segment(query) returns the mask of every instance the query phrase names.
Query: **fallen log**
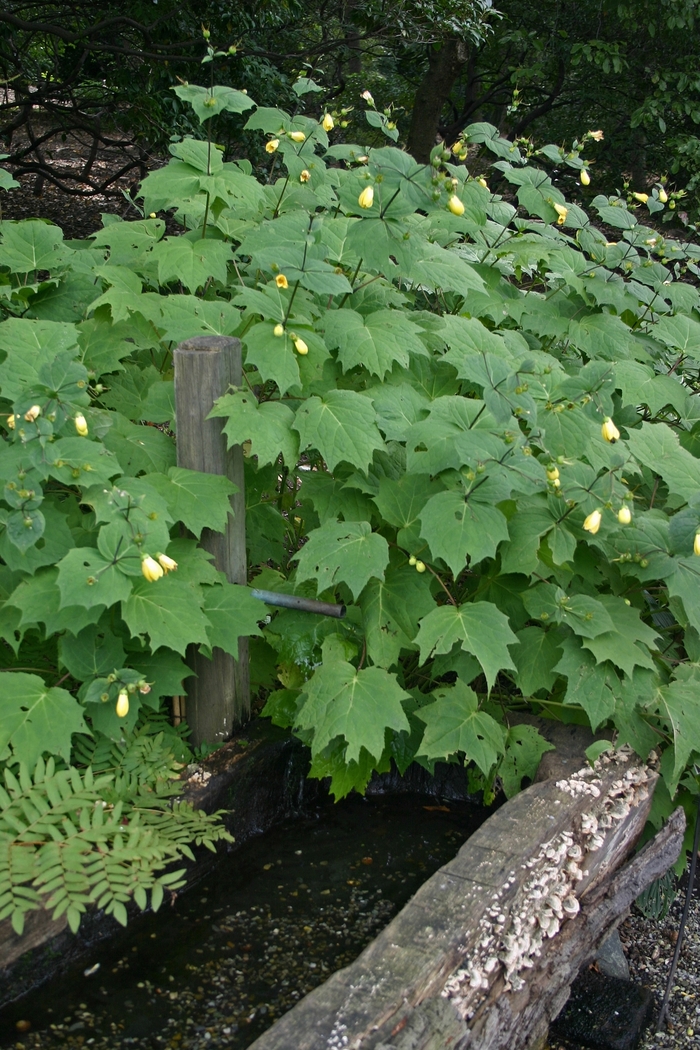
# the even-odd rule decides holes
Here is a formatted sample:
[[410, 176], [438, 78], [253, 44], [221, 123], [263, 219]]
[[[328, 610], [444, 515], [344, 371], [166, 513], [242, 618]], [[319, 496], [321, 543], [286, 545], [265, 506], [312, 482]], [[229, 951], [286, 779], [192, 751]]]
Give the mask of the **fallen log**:
[[575, 773], [535, 784], [505, 804], [471, 836], [454, 859], [428, 880], [403, 910], [355, 962], [306, 997], [253, 1044], [249, 1050], [417, 1050], [467, 1050], [524, 1050], [545, 1035], [549, 1023], [563, 1006], [578, 970], [594, 957], [599, 946], [626, 913], [636, 896], [675, 861], [681, 848], [685, 823], [683, 810], [676, 810], [662, 831], [623, 867], [646, 823], [657, 774], [623, 750]]

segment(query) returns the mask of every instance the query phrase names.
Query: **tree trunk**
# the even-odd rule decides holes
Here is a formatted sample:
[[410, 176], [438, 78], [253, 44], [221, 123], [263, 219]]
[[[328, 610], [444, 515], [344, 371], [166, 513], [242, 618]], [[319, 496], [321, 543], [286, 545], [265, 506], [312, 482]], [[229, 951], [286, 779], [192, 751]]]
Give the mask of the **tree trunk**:
[[407, 146], [408, 150], [418, 162], [428, 163], [431, 149], [438, 139], [438, 130], [443, 107], [459, 74], [469, 58], [469, 48], [467, 43], [457, 38], [447, 38], [439, 48], [431, 48], [429, 55], [429, 68], [416, 92]]

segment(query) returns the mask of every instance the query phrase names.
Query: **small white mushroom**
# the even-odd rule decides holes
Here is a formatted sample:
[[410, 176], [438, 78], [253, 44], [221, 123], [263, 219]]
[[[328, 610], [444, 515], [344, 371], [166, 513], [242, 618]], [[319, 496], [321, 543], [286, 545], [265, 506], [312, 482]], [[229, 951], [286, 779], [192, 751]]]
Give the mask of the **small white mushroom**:
[[572, 917], [579, 913], [580, 907], [579, 902], [575, 896], [570, 895], [564, 899], [562, 903], [562, 907], [564, 912], [568, 917]]

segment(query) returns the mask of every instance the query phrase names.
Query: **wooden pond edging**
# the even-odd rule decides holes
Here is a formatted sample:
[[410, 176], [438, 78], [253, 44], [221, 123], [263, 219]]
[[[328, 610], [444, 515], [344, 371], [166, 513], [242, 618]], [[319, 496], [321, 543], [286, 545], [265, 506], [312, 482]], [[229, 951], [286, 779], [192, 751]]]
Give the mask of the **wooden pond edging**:
[[682, 846], [686, 817], [679, 807], [654, 839], [625, 864], [647, 821], [657, 774], [624, 749], [562, 778], [536, 783], [503, 805], [468, 839], [455, 858], [427, 880], [409, 903], [350, 966], [340, 971], [307, 996], [250, 1046], [249, 1050], [509, 1050], [537, 1047], [568, 998], [570, 986], [580, 968], [592, 960], [602, 942], [624, 917], [636, 896], [675, 862]]

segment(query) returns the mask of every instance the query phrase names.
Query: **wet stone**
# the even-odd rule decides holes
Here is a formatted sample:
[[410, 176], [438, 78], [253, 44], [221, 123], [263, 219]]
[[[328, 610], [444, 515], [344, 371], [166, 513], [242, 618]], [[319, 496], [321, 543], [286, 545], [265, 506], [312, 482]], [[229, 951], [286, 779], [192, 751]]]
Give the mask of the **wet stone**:
[[631, 982], [585, 970], [572, 985], [570, 997], [564, 1009], [551, 1027], [551, 1035], [597, 1050], [636, 1050], [645, 1029], [651, 1021], [655, 1010], [654, 995], [648, 989]]

